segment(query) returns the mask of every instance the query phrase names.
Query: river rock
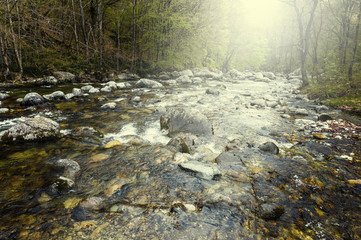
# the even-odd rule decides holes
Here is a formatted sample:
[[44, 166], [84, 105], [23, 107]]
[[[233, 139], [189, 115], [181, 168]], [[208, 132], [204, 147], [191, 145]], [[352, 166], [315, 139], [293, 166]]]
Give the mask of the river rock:
[[215, 160], [216, 163], [221, 165], [222, 164], [236, 163], [240, 163], [241, 162], [241, 158], [233, 153], [229, 152], [222, 152]]
[[3, 100], [9, 97], [9, 94], [4, 93], [0, 93], [0, 100]]
[[207, 164], [196, 161], [191, 161], [187, 162], [179, 164], [179, 167], [184, 170], [186, 171], [190, 171], [196, 173], [196, 175], [204, 179], [209, 180], [214, 180], [218, 179], [221, 175], [221, 173], [217, 167]]
[[128, 73], [123, 73], [121, 74], [120, 74], [117, 76], [119, 80], [136, 80], [140, 78], [137, 74], [131, 74], [133, 73], [127, 74]]
[[93, 94], [98, 93], [100, 92], [99, 88], [95, 88], [93, 87], [89, 90], [89, 94]]
[[8, 108], [0, 108], [0, 114], [6, 113], [10, 110]]
[[81, 87], [81, 90], [84, 92], [88, 92], [92, 89], [94, 88], [94, 87], [90, 85], [86, 85], [86, 86]]
[[257, 80], [261, 80], [265, 77], [264, 76], [262, 73], [258, 72], [254, 74], [255, 79]]
[[161, 74], [161, 76], [160, 74], [158, 78], [161, 80], [169, 80], [171, 77], [167, 74]]
[[212, 127], [206, 116], [205, 116], [196, 109], [182, 108], [171, 108], [167, 110], [166, 114], [161, 117], [161, 129], [169, 129], [169, 133], [176, 132], [186, 132], [191, 133], [197, 135], [212, 135], [213, 133]]
[[75, 81], [76, 76], [73, 74], [69, 72], [59, 71], [54, 72], [53, 74], [57, 80], [58, 79], [61, 82], [71, 82]]
[[265, 152], [268, 152], [274, 154], [278, 154], [279, 152], [279, 148], [272, 142], [267, 142], [265, 143], [260, 146], [259, 145], [259, 149]]
[[92, 136], [101, 137], [99, 138], [103, 137], [103, 134], [97, 130], [92, 127], [84, 126], [82, 127], [78, 127], [74, 129], [72, 133], [74, 135], [72, 136], [83, 137], [87, 137]]
[[233, 139], [233, 140], [229, 142], [226, 146], [226, 151], [231, 152], [240, 152], [244, 149], [248, 147], [247, 146], [248, 144], [246, 142], [242, 141], [239, 139]]
[[318, 117], [318, 121], [320, 121], [324, 122], [329, 120], [333, 120], [334, 119], [330, 116], [326, 114], [323, 114]]
[[179, 83], [184, 84], [188, 84], [192, 83], [192, 81], [188, 75], [183, 75], [179, 77], [175, 80]]
[[22, 105], [26, 106], [39, 105], [43, 103], [44, 103], [44, 98], [39, 94], [35, 92], [31, 92], [31, 93], [26, 94], [21, 103]]
[[263, 72], [263, 76], [269, 79], [274, 80], [276, 79], [276, 77], [274, 73], [270, 72]]
[[118, 87], [117, 88], [117, 83], [113, 81], [110, 81], [105, 84], [110, 87], [112, 89], [117, 89]]
[[206, 92], [206, 94], [217, 96], [221, 95], [220, 94], [220, 91], [213, 89], [207, 89]]
[[0, 100], [0, 109], [3, 105], [1, 101]]
[[140, 88], [153, 88], [151, 89], [159, 88], [163, 88], [163, 85], [160, 83], [156, 81], [147, 79], [140, 79], [135, 85], [135, 87]]
[[259, 206], [259, 216], [265, 220], [276, 220], [280, 217], [281, 217], [284, 212], [284, 207], [273, 203], [264, 203]]
[[193, 76], [193, 72], [191, 70], [187, 69], [188, 70], [184, 70], [179, 73], [181, 77], [182, 76], [186, 76], [191, 77]]
[[73, 93], [69, 93], [65, 95], [65, 100], [70, 100], [74, 97], [75, 97]]
[[192, 80], [192, 81], [194, 84], [198, 84], [202, 83], [203, 80], [199, 77], [194, 77]]
[[82, 90], [78, 88], [73, 88], [72, 93], [73, 95], [77, 97], [82, 96]]
[[262, 99], [257, 99], [253, 100], [250, 102], [251, 106], [265, 107], [266, 105], [266, 101]]
[[100, 107], [103, 109], [115, 109], [116, 107], [116, 103], [107, 103], [103, 105]]
[[194, 76], [196, 77], [200, 77], [204, 79], [206, 78], [217, 79], [218, 79], [222, 76], [218, 74], [210, 71], [207, 69], [201, 69], [197, 71], [195, 71]]
[[56, 161], [55, 165], [59, 167], [63, 167], [64, 169], [64, 176], [71, 179], [75, 179], [74, 178], [80, 171], [80, 167], [78, 163], [76, 161], [68, 159], [61, 159]]
[[33, 118], [28, 118], [23, 122], [17, 124], [6, 131], [2, 137], [2, 141], [22, 141], [43, 140], [57, 137], [59, 135], [59, 131], [60, 127], [58, 123], [50, 119], [43, 117], [38, 116]]
[[75, 184], [73, 180], [69, 178], [62, 176], [60, 176], [51, 186], [51, 190], [53, 194], [64, 194], [66, 193], [73, 188]]
[[101, 87], [100, 91], [105, 92], [111, 92], [112, 90], [112, 88], [110, 86], [106, 86], [102, 88]]
[[243, 80], [245, 79], [245, 75], [241, 72], [239, 72], [239, 71], [235, 69], [232, 69], [226, 73], [225, 76], [226, 77], [233, 80]]
[[168, 142], [167, 147], [176, 152], [185, 153], [190, 153], [190, 149], [189, 147], [183, 139], [184, 138], [178, 137], [174, 137]]
[[66, 99], [64, 92], [60, 91], [57, 91], [50, 94], [46, 95], [43, 95], [43, 98], [49, 101], [63, 100]]

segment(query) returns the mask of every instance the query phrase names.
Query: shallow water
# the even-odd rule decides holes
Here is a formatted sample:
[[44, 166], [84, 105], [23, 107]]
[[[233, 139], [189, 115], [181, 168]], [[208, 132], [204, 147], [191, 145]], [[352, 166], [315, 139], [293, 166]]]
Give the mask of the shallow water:
[[[314, 119], [318, 114], [291, 89], [297, 88], [282, 77], [268, 83], [247, 80], [236, 82], [223, 82], [206, 79], [202, 84], [163, 88], [159, 90], [139, 89], [126, 89], [82, 97], [69, 101], [50, 103], [35, 109], [24, 110], [15, 100], [33, 90], [46, 95], [60, 88], [13, 89], [10, 98], [2, 102], [13, 111], [0, 117], [0, 130], [3, 131], [22, 120], [22, 116], [33, 116], [39, 113], [56, 120], [61, 126], [63, 137], [55, 141], [1, 146], [0, 173], [0, 239], [274, 239], [358, 239], [361, 235], [361, 186], [347, 181], [361, 179], [361, 157], [359, 140], [337, 140], [317, 141], [305, 133], [298, 132], [293, 119], [301, 117], [282, 118], [283, 107], [265, 107], [250, 104], [255, 100], [285, 101], [288, 107], [306, 108], [310, 114], [301, 118]], [[207, 116], [213, 125], [214, 135], [197, 138], [190, 154], [175, 153], [166, 147], [170, 139], [166, 131], [160, 130], [159, 118], [167, 107], [182, 106], [195, 108]], [[72, 159], [80, 164], [81, 172], [75, 179], [75, 187], [65, 192], [53, 192], [52, 187], [63, 170], [53, 166], [56, 161], [64, 158]], [[195, 160], [218, 166], [222, 173], [221, 180], [205, 180], [179, 168], [178, 163], [185, 160]], [[215, 158], [226, 149], [227, 143], [238, 138], [242, 144], [236, 154], [241, 160], [236, 164], [226, 165], [216, 164]], [[280, 216], [272, 218], [262, 217], [262, 204], [273, 204], [284, 210]], [[259, 151], [258, 146], [270, 140], [282, 148], [277, 156]], [[71, 133], [74, 129], [85, 126], [94, 127], [100, 134], [77, 136]], [[117, 102], [115, 110], [104, 110], [99, 107], [108, 102]], [[82, 85], [65, 85], [60, 89], [66, 93]], [[347, 155], [354, 154], [351, 162], [334, 156], [341, 153]], [[207, 88], [220, 90], [220, 96], [205, 94]], [[140, 96], [141, 102], [131, 101], [135, 96]], [[106, 147], [112, 142], [117, 144]]]

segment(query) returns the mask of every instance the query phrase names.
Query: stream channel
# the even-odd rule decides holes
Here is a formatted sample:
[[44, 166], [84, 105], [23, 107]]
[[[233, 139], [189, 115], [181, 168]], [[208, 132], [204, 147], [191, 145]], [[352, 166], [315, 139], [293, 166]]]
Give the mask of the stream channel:
[[[10, 96], [1, 103], [12, 111], [0, 114], [0, 135], [26, 117], [44, 116], [60, 123], [61, 137], [47, 141], [12, 143], [0, 142], [0, 239], [361, 239], [361, 161], [360, 126], [341, 119], [353, 118], [308, 99], [297, 90], [302, 82], [296, 77], [289, 79], [280, 74], [271, 79], [264, 77], [259, 78], [260, 73], [246, 72], [242, 80], [223, 77], [216, 79], [198, 78], [192, 83], [184, 84], [174, 81], [162, 81], [164, 88], [137, 88], [134, 81], [116, 80], [123, 85], [109, 92], [82, 95], [68, 100], [48, 102], [36, 107], [23, 107], [15, 100], [30, 92], [48, 94], [58, 90], [69, 93], [75, 88], [81, 88], [87, 84], [66, 84], [49, 87], [30, 87], [0, 88], [0, 92], [8, 92]], [[212, 135], [169, 133], [160, 127], [160, 117], [173, 107], [195, 110], [206, 116], [212, 127]], [[55, 164], [61, 159], [67, 159], [77, 162], [81, 170], [72, 175], [74, 186], [55, 187], [65, 170]], [[198, 172], [185, 169], [182, 164], [196, 161], [202, 163], [204, 168], [219, 170], [217, 177], [208, 178]], [[168, 142], [179, 137], [187, 149], [170, 146]], [[115, 103], [114, 108], [101, 108], [105, 103]], [[101, 83], [90, 83], [96, 87], [102, 88]]]

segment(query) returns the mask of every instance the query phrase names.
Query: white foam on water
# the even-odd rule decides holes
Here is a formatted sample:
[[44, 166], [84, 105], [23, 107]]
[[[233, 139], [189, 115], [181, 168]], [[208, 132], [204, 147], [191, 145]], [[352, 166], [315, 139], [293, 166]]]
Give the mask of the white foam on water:
[[152, 144], [166, 144], [169, 142], [170, 138], [165, 135], [164, 134], [160, 129], [160, 125], [159, 121], [155, 121], [153, 122], [149, 122], [145, 124], [145, 127], [141, 128], [137, 128], [135, 123], [131, 123], [124, 125], [120, 131], [121, 132], [107, 134], [105, 135], [105, 139], [110, 139], [119, 141], [123, 143], [127, 143], [129, 140], [128, 136], [137, 136], [144, 140], [148, 141]]

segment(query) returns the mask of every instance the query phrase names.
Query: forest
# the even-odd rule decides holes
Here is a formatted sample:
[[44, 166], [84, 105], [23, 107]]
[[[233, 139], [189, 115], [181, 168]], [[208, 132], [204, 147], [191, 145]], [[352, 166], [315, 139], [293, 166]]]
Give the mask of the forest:
[[311, 96], [324, 97], [356, 96], [360, 89], [361, 64], [360, 37], [361, 1], [356, 0], [289, 0], [265, 1], [253, 5], [244, 0], [110, 0], [1, 0], [0, 33], [1, 56], [0, 63], [2, 81], [7, 80], [21, 81], [23, 77], [32, 77], [50, 74], [57, 69], [77, 73], [98, 70], [118, 72], [127, 69], [133, 72], [144, 73], [177, 70], [198, 67], [216, 68], [225, 72], [233, 68], [240, 70], [259, 70], [288, 73], [300, 68], [305, 88]]

